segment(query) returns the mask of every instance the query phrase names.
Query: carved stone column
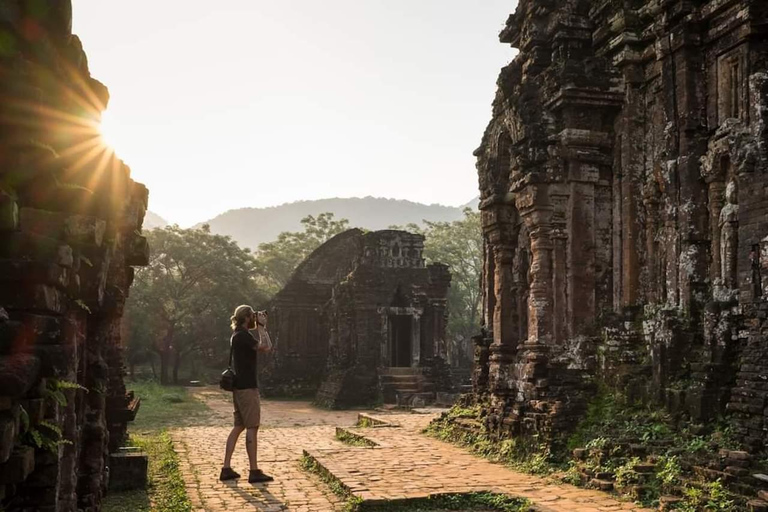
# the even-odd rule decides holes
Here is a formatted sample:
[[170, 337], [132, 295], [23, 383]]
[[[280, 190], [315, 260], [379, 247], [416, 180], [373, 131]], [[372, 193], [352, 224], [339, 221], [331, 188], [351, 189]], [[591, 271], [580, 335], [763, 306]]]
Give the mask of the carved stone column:
[[517, 312], [514, 272], [514, 261], [519, 225], [517, 211], [513, 205], [500, 201], [493, 205], [489, 205], [483, 212], [483, 223], [489, 246], [486, 256], [486, 268], [493, 271], [492, 279], [493, 289], [488, 291], [486, 298], [489, 315], [492, 305], [492, 320], [493, 342], [490, 347], [489, 366], [489, 387], [492, 392], [500, 396], [506, 396], [513, 390], [512, 365], [518, 343], [519, 327], [515, 321]]
[[506, 395], [512, 388], [511, 364], [514, 359], [518, 342], [518, 327], [515, 323], [513, 313], [516, 309], [513, 269], [514, 257], [514, 246], [507, 244], [495, 247], [493, 255], [496, 269], [494, 287], [495, 305], [493, 319], [493, 343], [490, 348], [490, 388], [496, 395]]
[[711, 253], [710, 278], [713, 283], [720, 278], [721, 268], [721, 259], [720, 242], [721, 236], [720, 221], [720, 216], [724, 203], [725, 183], [719, 181], [713, 181], [708, 184], [708, 193], [711, 235]]
[[552, 340], [553, 330], [553, 250], [552, 227], [551, 223], [552, 209], [548, 204], [536, 204], [523, 216], [530, 233], [532, 258], [530, 272], [530, 290], [528, 327], [529, 343], [550, 344]]

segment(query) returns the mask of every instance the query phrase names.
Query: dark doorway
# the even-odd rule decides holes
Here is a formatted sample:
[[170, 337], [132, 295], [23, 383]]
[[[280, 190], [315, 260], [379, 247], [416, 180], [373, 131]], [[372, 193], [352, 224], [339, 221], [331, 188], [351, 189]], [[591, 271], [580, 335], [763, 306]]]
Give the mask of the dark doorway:
[[394, 315], [389, 317], [389, 330], [391, 357], [391, 366], [396, 367], [411, 367], [412, 335], [412, 317], [409, 315]]

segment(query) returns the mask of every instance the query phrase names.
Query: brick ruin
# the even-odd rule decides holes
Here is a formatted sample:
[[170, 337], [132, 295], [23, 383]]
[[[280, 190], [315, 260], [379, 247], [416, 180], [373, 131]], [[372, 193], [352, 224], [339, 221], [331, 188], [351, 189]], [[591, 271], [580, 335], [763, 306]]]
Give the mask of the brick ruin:
[[365, 233], [355, 228], [337, 235], [319, 248], [300, 265], [285, 288], [277, 294], [270, 304], [270, 331], [276, 347], [273, 359], [267, 362], [264, 381], [268, 392], [299, 395], [316, 394], [316, 402], [327, 407], [344, 407], [370, 404], [379, 400], [414, 405], [434, 399], [435, 391], [450, 390], [450, 375], [445, 363], [446, 355], [447, 294], [451, 278], [448, 268], [441, 264], [426, 265], [422, 256], [424, 236], [401, 231], [389, 230]]
[[488, 427], [500, 436], [520, 435], [552, 440], [576, 426], [599, 382], [636, 399], [660, 403], [679, 417], [702, 423], [728, 413], [741, 439], [753, 450], [765, 450], [768, 434], [768, 167], [768, 2], [744, 0], [599, 0], [521, 0], [499, 38], [521, 51], [499, 76], [492, 118], [477, 152], [485, 249], [483, 286], [485, 335], [477, 337], [473, 395], [485, 401]]
[[[147, 188], [130, 179], [130, 169], [102, 144], [97, 127], [109, 97], [106, 87], [91, 77], [79, 38], [71, 33], [72, 12], [70, 1], [32, 2], [1, 0], [0, 5], [0, 508], [9, 511], [98, 511], [109, 480], [109, 455], [125, 440], [126, 424], [135, 414], [139, 402], [124, 388], [120, 322], [134, 267], [148, 263], [148, 245], [140, 233], [148, 197]], [[59, 428], [64, 442], [57, 444]]]

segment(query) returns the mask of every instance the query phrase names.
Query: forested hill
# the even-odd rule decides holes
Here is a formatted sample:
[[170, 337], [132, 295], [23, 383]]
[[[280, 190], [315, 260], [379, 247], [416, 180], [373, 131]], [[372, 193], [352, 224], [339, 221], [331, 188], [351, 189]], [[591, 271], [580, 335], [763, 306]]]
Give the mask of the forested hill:
[[[437, 221], [452, 221], [461, 219], [463, 207], [449, 207], [435, 204], [428, 205], [402, 200], [367, 197], [363, 198], [338, 198], [296, 202], [268, 208], [246, 208], [228, 211], [208, 221], [198, 224], [210, 224], [212, 233], [229, 235], [242, 246], [255, 249], [260, 243], [274, 241], [279, 233], [287, 231], [299, 231], [303, 228], [300, 223], [301, 219], [309, 215], [315, 216], [325, 212], [333, 212], [336, 220], [345, 218], [350, 221], [350, 226], [373, 230], [385, 229], [393, 225], [401, 226], [410, 223], [422, 224], [422, 220]], [[467, 204], [475, 206], [478, 201], [474, 200]]]

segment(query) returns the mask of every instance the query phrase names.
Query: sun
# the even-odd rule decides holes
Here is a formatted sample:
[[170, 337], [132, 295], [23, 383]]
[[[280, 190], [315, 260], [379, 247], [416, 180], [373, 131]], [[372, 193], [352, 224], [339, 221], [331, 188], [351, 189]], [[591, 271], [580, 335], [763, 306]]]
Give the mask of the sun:
[[114, 150], [116, 146], [116, 137], [113, 119], [108, 110], [102, 113], [101, 122], [99, 126], [100, 137], [104, 145], [109, 148]]

